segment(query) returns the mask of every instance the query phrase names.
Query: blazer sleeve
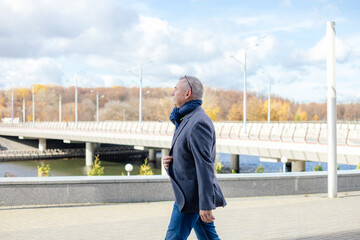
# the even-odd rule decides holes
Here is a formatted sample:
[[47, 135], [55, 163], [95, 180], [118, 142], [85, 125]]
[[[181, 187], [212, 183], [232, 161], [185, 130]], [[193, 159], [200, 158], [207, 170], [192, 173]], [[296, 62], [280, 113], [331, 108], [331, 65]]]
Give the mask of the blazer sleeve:
[[200, 210], [212, 210], [216, 208], [215, 203], [215, 199], [214, 180], [215, 176], [214, 165], [216, 151], [215, 148], [215, 139], [214, 129], [207, 122], [203, 121], [199, 121], [194, 127], [191, 134], [190, 145], [191, 151], [193, 155], [195, 163], [198, 186], [199, 202], [199, 206]]

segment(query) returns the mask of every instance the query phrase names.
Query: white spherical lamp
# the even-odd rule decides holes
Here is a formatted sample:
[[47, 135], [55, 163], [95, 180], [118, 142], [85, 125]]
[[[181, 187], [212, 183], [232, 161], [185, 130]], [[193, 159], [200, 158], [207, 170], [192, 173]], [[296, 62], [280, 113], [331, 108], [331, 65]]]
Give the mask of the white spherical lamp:
[[130, 176], [130, 173], [133, 169], [133, 165], [131, 164], [127, 164], [125, 165], [125, 169], [128, 173], [128, 176]]

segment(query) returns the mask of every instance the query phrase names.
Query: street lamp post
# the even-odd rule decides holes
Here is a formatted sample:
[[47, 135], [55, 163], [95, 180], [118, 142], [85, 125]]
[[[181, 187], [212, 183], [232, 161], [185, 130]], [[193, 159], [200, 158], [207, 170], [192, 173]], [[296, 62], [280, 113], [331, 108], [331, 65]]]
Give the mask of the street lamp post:
[[23, 121], [24, 123], [26, 121], [25, 117], [26, 119], [26, 115], [25, 104], [25, 98], [23, 98]]
[[245, 134], [246, 132], [246, 84], [247, 86], [246, 81], [246, 48], [245, 50], [245, 54], [244, 63], [242, 62], [234, 56], [233, 55], [229, 56], [231, 57], [238, 62], [243, 65], [244, 78], [243, 85], [244, 83], [243, 90], [243, 123], [244, 127], [243, 130]]
[[140, 77], [140, 81], [139, 96], [139, 122], [141, 125], [142, 121], [142, 81], [143, 69], [143, 65], [154, 62], [150, 59], [146, 61], [142, 63], [141, 62], [140, 69], [140, 75], [139, 75], [136, 73], [135, 73], [129, 69], [127, 71], [135, 75], [136, 76]]
[[13, 124], [14, 116], [14, 101], [13, 88], [11, 94], [11, 98], [12, 112], [12, 117], [11, 115], [12, 122]]
[[270, 117], [271, 111], [271, 107], [270, 109], [271, 101], [271, 76], [269, 72], [264, 68], [260, 65], [259, 64], [259, 68], [261, 68], [263, 72], [267, 73], [268, 75], [268, 123], [270, 123], [270, 121], [271, 115]]
[[77, 118], [78, 120], [77, 111], [77, 83], [79, 76], [79, 75], [76, 76], [75, 85], [75, 127], [77, 127]]
[[[99, 122], [99, 99], [104, 98], [104, 96], [103, 94], [100, 98], [99, 95], [99, 94], [100, 93], [96, 92], [96, 121]], [[94, 90], [90, 90], [91, 93], [95, 91]]]
[[25, 98], [23, 98], [23, 122], [27, 121], [25, 119], [26, 116], [25, 115]]
[[33, 123], [35, 123], [35, 99], [34, 90], [34, 86], [32, 86], [32, 104], [33, 118]]
[[[97, 109], [96, 114], [96, 121], [99, 122], [99, 95], [97, 92], [96, 97], [96, 105]], [[100, 99], [104, 97], [104, 96], [103, 94], [100, 98]]]
[[[247, 102], [246, 104], [247, 98], [247, 76], [247, 49], [248, 49], [252, 47], [259, 46], [256, 42], [261, 39], [265, 37], [265, 35], [261, 35], [263, 36], [258, 37], [244, 49], [244, 61], [243, 63], [239, 60], [233, 56], [230, 57], [234, 58], [237, 61], [241, 63], [243, 65], [244, 77], [244, 84], [243, 109], [243, 123], [244, 127], [243, 128], [244, 134], [246, 134], [246, 130], [247, 112]], [[254, 44], [255, 42], [255, 46]]]
[[140, 71], [140, 82], [139, 97], [139, 122], [141, 125], [142, 121], [142, 80], [143, 68], [143, 64], [141, 64]]
[[61, 95], [59, 95], [59, 122], [63, 121], [62, 120], [62, 109], [61, 104], [62, 102]]

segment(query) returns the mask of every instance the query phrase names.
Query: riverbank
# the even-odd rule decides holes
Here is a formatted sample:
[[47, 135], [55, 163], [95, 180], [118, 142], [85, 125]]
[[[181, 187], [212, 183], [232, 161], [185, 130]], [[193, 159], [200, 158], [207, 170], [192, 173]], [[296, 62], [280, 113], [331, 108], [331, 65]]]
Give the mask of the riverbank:
[[[72, 148], [70, 149], [48, 149], [41, 151], [36, 149], [32, 150], [6, 150], [0, 151], [0, 162], [13, 161], [35, 160], [52, 159], [77, 158], [81, 158], [85, 157], [85, 148]], [[133, 149], [133, 147], [129, 146], [113, 146], [109, 147], [100, 147], [95, 150], [95, 155], [99, 155], [103, 158], [109, 156], [120, 156], [123, 158], [137, 158], [147, 156], [147, 151], [141, 151]]]

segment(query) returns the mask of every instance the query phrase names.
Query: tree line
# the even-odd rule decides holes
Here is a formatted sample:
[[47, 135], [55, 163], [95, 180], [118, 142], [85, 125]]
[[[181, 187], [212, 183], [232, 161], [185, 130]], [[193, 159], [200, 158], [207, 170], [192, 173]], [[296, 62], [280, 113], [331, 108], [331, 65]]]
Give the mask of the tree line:
[[[23, 102], [25, 102], [25, 121], [33, 121], [32, 96], [32, 89], [34, 89], [35, 105], [35, 121], [59, 121], [59, 100], [61, 96], [61, 109], [62, 121], [75, 121], [75, 88], [55, 85], [43, 85], [37, 84], [27, 88], [16, 88], [5, 91], [0, 89], [0, 118], [11, 118], [12, 106], [11, 96], [13, 92], [14, 116], [23, 122]], [[139, 88], [135, 87], [114, 86], [107, 88], [103, 87], [95, 88], [78, 88], [78, 121], [96, 121], [96, 93], [99, 97], [99, 121], [109, 120], [120, 121], [137, 121], [139, 117]], [[205, 87], [203, 99], [203, 108], [213, 121], [243, 121], [243, 92]], [[326, 121], [326, 103], [298, 103], [272, 95], [271, 100], [271, 121]], [[167, 121], [174, 105], [171, 96], [172, 88], [156, 88], [144, 87], [143, 92], [143, 121]], [[268, 101], [266, 96], [252, 92], [247, 92], [247, 121], [267, 121], [268, 113]], [[337, 104], [337, 119], [347, 121], [360, 121], [360, 103]]]

